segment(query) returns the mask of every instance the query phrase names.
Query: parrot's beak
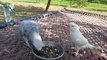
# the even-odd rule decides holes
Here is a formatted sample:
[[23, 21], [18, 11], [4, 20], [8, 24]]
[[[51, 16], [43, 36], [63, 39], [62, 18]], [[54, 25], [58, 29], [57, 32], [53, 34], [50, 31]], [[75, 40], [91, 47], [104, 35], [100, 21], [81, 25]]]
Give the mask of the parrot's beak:
[[69, 29], [70, 29], [70, 25], [69, 24], [65, 24], [65, 26]]
[[70, 29], [70, 26], [68, 22], [63, 22], [65, 27], [66, 28]]

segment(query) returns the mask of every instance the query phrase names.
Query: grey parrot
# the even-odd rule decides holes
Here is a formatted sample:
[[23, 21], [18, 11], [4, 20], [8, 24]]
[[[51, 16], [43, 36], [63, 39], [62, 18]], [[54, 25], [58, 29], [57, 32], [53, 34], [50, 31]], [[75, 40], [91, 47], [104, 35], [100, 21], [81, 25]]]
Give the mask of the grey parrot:
[[39, 52], [41, 50], [44, 45], [44, 44], [40, 35], [40, 30], [39, 25], [36, 21], [30, 20], [23, 20], [20, 24], [18, 28], [19, 32], [24, 39], [28, 47], [32, 48], [33, 47], [37, 49]]

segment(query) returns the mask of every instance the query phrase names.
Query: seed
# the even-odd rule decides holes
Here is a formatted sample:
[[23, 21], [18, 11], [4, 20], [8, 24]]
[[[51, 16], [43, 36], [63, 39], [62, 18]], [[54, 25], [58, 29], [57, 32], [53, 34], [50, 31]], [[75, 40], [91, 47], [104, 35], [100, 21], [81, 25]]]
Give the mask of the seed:
[[57, 56], [61, 55], [60, 50], [58, 50], [58, 48], [50, 46], [45, 46], [41, 49], [40, 53], [41, 51], [42, 55], [38, 55], [45, 58], [50, 58], [59, 57]]

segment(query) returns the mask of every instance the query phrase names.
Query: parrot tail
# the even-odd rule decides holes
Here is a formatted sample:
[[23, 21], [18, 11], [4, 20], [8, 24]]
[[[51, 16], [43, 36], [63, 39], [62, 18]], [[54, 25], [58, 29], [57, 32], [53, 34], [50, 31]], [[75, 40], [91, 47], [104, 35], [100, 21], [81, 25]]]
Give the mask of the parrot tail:
[[100, 46], [96, 46], [89, 44], [89, 48], [94, 51], [103, 51], [103, 50]]

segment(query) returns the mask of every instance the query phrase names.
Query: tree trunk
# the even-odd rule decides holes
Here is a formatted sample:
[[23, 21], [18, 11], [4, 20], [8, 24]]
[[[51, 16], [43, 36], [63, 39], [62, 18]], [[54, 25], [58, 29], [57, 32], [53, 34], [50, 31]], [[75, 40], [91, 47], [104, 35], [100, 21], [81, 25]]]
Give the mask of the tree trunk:
[[47, 12], [51, 2], [51, 0], [48, 0], [47, 6], [46, 7], [45, 12]]

